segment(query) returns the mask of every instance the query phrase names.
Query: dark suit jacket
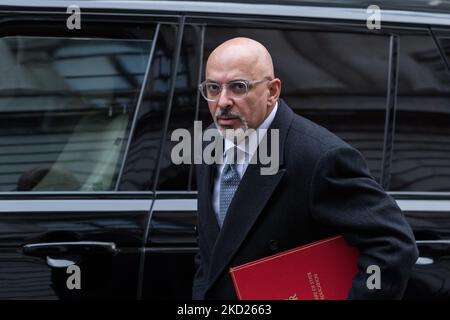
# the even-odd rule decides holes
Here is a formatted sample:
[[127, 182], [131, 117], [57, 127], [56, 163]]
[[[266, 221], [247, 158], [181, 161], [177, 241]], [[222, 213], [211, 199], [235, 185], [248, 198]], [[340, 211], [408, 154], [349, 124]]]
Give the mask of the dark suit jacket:
[[[279, 129], [280, 143], [280, 169], [276, 175], [260, 175], [261, 164], [249, 164], [230, 205], [222, 229], [219, 229], [212, 205], [212, 197], [215, 169], [213, 165], [197, 165], [199, 251], [195, 260], [197, 269], [193, 286], [193, 299], [236, 299], [229, 268], [337, 234], [342, 234], [349, 244], [359, 249], [358, 274], [354, 278], [348, 299], [399, 299], [404, 292], [411, 269], [418, 256], [418, 252], [412, 231], [395, 201], [387, 195], [372, 177], [361, 153], [324, 128], [296, 114], [280, 99], [277, 113], [270, 127]], [[371, 265], [378, 265], [381, 270], [381, 289], [368, 290], [366, 283], [369, 275], [366, 268]]]

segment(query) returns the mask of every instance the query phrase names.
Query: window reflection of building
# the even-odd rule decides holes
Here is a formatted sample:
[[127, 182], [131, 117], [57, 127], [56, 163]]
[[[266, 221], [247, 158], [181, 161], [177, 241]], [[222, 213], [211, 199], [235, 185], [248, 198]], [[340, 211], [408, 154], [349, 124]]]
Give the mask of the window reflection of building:
[[0, 53], [4, 58], [0, 63], [0, 71], [3, 75], [0, 80], [0, 191], [13, 191], [21, 176], [38, 168], [49, 168], [58, 163], [68, 169], [82, 185], [84, 190], [110, 190], [115, 187], [115, 181], [128, 136], [129, 127], [144, 75], [151, 41], [129, 40], [75, 39], [28, 37], [17, 36], [0, 38]]

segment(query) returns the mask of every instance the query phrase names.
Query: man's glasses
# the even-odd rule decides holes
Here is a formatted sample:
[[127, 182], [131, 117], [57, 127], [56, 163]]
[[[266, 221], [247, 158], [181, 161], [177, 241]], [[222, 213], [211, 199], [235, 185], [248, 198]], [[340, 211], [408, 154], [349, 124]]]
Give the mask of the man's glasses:
[[225, 86], [228, 94], [233, 98], [237, 99], [241, 99], [245, 97], [250, 89], [255, 85], [267, 81], [271, 81], [271, 79], [266, 78], [261, 80], [252, 80], [254, 81], [246, 80], [236, 80], [223, 84], [207, 80], [203, 82], [199, 85], [199, 89], [203, 97], [208, 101], [216, 101], [219, 97], [222, 91], [224, 86]]

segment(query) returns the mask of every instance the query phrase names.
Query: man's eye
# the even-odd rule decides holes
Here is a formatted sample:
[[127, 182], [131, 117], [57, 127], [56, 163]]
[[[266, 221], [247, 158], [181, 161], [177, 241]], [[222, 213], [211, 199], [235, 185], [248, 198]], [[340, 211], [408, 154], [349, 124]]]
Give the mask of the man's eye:
[[230, 90], [231, 90], [236, 93], [244, 93], [246, 90], [246, 86], [244, 82], [232, 82], [234, 83], [230, 83]]
[[220, 90], [220, 86], [218, 84], [210, 83], [205, 85], [207, 86], [206, 87], [209, 92], [216, 92]]

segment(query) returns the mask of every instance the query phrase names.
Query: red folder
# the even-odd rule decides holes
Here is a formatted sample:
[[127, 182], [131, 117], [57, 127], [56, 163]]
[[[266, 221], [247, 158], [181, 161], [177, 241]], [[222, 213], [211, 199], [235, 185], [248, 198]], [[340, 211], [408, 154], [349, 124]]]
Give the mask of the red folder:
[[352, 285], [352, 280], [357, 272], [357, 263], [359, 252], [353, 247], [349, 246], [342, 236], [335, 236], [248, 263], [230, 269], [231, 276], [239, 300], [345, 300]]

